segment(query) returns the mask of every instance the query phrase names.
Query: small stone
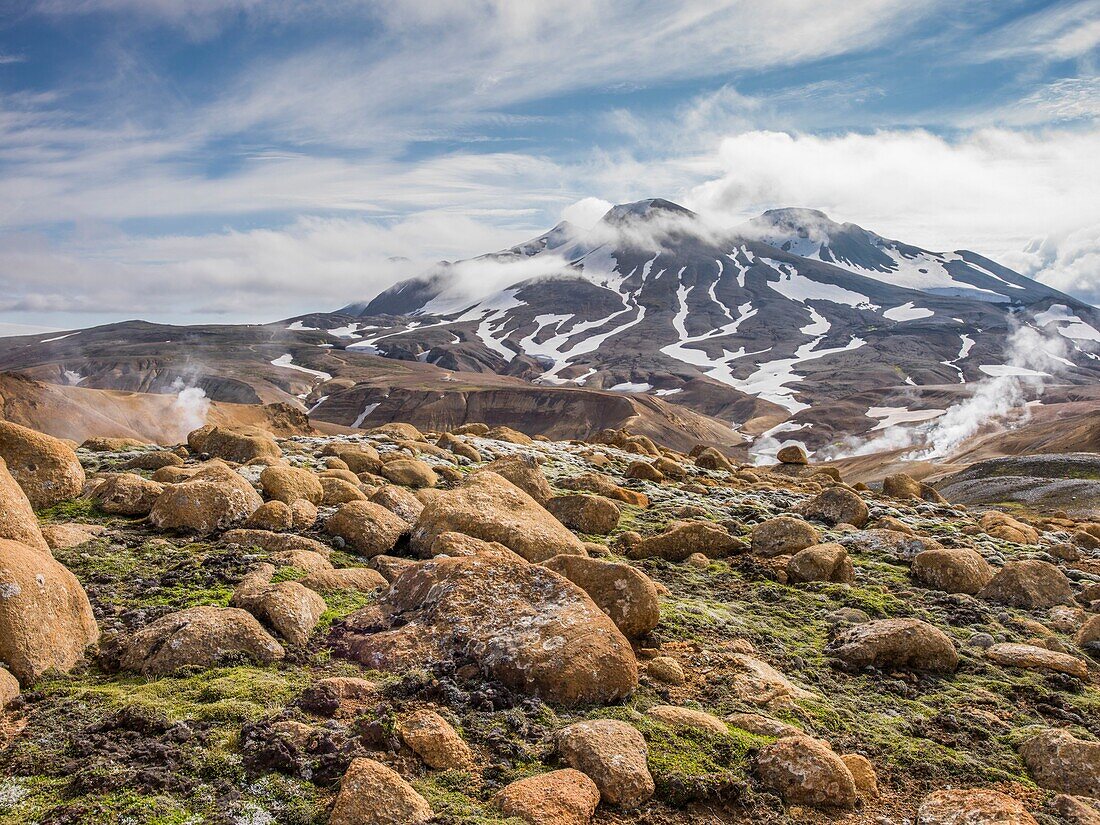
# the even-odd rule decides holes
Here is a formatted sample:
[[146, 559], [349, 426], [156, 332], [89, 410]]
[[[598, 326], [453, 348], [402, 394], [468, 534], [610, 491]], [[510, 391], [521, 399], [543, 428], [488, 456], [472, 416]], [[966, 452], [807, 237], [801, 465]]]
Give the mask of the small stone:
[[396, 772], [384, 765], [371, 759], [362, 757], [353, 759], [340, 784], [340, 789], [328, 825], [420, 825], [429, 821], [433, 815], [430, 805]]
[[646, 672], [649, 677], [663, 683], [677, 686], [686, 683], [686, 676], [682, 667], [676, 659], [668, 656], [658, 656], [649, 662], [646, 667]]

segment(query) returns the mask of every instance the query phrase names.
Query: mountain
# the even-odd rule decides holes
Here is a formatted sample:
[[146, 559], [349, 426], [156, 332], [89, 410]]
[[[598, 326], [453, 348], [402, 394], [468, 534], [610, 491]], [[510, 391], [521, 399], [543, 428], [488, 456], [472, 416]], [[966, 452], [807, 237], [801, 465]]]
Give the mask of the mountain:
[[[1097, 380], [1100, 315], [1096, 309], [970, 251], [934, 252], [891, 239], [809, 209], [775, 209], [737, 227], [716, 230], [686, 208], [659, 198], [615, 206], [589, 231], [565, 223], [524, 244], [467, 261], [445, 264], [332, 316], [307, 316], [309, 325], [344, 327], [352, 336], [343, 346], [399, 359], [414, 359], [455, 370], [509, 374], [540, 384], [567, 385], [655, 395], [756, 431], [788, 419], [819, 422], [809, 440], [824, 443], [837, 434], [871, 430], [900, 405], [902, 415], [918, 416], [924, 388], [939, 388], [940, 395], [965, 395], [967, 384], [1006, 374], [1057, 373], [1060, 383], [1083, 385]], [[1019, 366], [1009, 340], [1020, 325], [1035, 327], [1046, 336], [1032, 367]], [[478, 291], [479, 283], [496, 283], [513, 266], [517, 277], [502, 288]], [[828, 421], [809, 411], [826, 403], [832, 408]]]
[[780, 434], [816, 449], [878, 436], [893, 424], [934, 420], [980, 391], [1017, 407], [1091, 401], [1100, 376], [1100, 311], [970, 251], [932, 252], [805, 209], [774, 209], [738, 227], [715, 227], [684, 207], [659, 198], [615, 206], [590, 230], [564, 222], [525, 243], [463, 261], [444, 261], [370, 299], [269, 324], [177, 327], [134, 321], [86, 330], [0, 339], [0, 370], [21, 371], [37, 380], [97, 389], [165, 393], [194, 385], [219, 403], [295, 403], [317, 420], [350, 427], [403, 419], [433, 427], [483, 419], [557, 437], [580, 437], [607, 426], [644, 426], [670, 444], [696, 439], [731, 446], [755, 438], [754, 450]]

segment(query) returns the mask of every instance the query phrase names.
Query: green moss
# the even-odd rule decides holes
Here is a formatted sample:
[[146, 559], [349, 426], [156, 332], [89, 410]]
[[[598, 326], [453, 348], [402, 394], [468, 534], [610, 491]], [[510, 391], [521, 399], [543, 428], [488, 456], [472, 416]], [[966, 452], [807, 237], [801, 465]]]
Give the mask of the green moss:
[[437, 817], [465, 825], [525, 825], [524, 821], [513, 817], [504, 817], [486, 801], [481, 801], [471, 796], [471, 790], [477, 788], [478, 783], [475, 777], [466, 771], [448, 770], [432, 774], [414, 782], [414, 787], [430, 804]]
[[110, 523], [117, 520], [122, 521], [130, 521], [121, 517], [111, 515], [101, 510], [95, 502], [87, 498], [75, 498], [38, 511], [37, 516], [42, 523], [66, 522]]
[[344, 618], [354, 612], [375, 603], [377, 599], [377, 593], [368, 592], [360, 590], [344, 590], [326, 591], [323, 595], [327, 608], [320, 618], [316, 632], [326, 630], [331, 627], [333, 623]]

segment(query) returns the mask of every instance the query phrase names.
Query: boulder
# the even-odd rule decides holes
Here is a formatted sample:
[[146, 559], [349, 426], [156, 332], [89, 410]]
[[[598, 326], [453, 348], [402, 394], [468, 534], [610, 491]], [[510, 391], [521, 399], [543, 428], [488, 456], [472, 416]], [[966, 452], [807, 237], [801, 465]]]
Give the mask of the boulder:
[[188, 531], [203, 534], [226, 529], [242, 522], [264, 503], [262, 498], [242, 476], [223, 466], [215, 466], [204, 470], [178, 484], [168, 486], [155, 502], [149, 514], [151, 523], [160, 529]]
[[119, 466], [123, 470], [132, 470], [155, 471], [167, 467], [180, 467], [184, 465], [184, 459], [178, 455], [168, 450], [155, 450], [153, 451], [145, 452], [126, 461]]
[[0, 667], [0, 712], [19, 697], [20, 693], [20, 686], [19, 682], [13, 674], [4, 668]]
[[228, 660], [234, 661], [242, 656], [259, 664], [267, 664], [285, 656], [282, 646], [270, 636], [250, 613], [242, 609], [199, 606], [166, 615], [134, 634], [123, 652], [120, 663], [123, 669], [139, 673], [146, 678], [170, 675], [186, 667], [212, 668]]
[[564, 763], [588, 776], [596, 785], [604, 803], [628, 809], [641, 805], [653, 795], [655, 786], [647, 765], [648, 746], [643, 736], [632, 726], [622, 721], [607, 719], [597, 719], [575, 723], [560, 730], [556, 736], [557, 751]]
[[40, 529], [38, 520], [27, 496], [8, 471], [4, 460], [0, 457], [0, 538], [18, 542], [44, 553], [49, 553], [49, 547]]
[[276, 500], [266, 502], [254, 511], [243, 523], [243, 527], [247, 529], [255, 529], [276, 532], [284, 532], [293, 528], [293, 512], [287, 503]]
[[498, 542], [488, 542], [465, 534], [452, 531], [448, 531], [437, 536], [428, 552], [430, 557], [444, 556], [465, 557], [486, 554], [509, 557], [517, 561], [526, 561], [525, 559]]
[[573, 555], [559, 555], [545, 561], [543, 565], [568, 579], [582, 589], [602, 611], [608, 615], [623, 634], [629, 638], [644, 636], [655, 628], [659, 620], [659, 600], [656, 586], [644, 572], [626, 564]]
[[366, 444], [333, 443], [325, 446], [322, 451], [323, 455], [338, 457], [352, 473], [377, 473], [381, 467], [381, 459], [379, 454], [373, 446]]
[[331, 552], [331, 548], [314, 539], [289, 533], [278, 533], [255, 529], [233, 529], [222, 534], [222, 541], [228, 544], [235, 544], [247, 548], [256, 547], [269, 554], [307, 554], [318, 557], [324, 562], [324, 569], [332, 568], [324, 558]]
[[1039, 535], [1036, 529], [1017, 520], [1007, 514], [995, 511], [988, 511], [981, 516], [980, 523], [981, 529], [989, 535], [1007, 541], [1026, 544], [1037, 544], [1039, 540]]
[[873, 764], [864, 756], [857, 754], [841, 754], [841, 759], [852, 775], [859, 796], [873, 800], [879, 796], [877, 777]]
[[1004, 666], [1031, 669], [1036, 669], [1062, 673], [1081, 679], [1088, 679], [1088, 667], [1086, 662], [1070, 654], [1057, 652], [1033, 645], [1010, 643], [998, 643], [987, 649], [985, 658]]
[[958, 654], [950, 638], [936, 627], [917, 619], [885, 619], [855, 625], [842, 633], [826, 648], [827, 654], [837, 659], [851, 669], [860, 669], [872, 666], [883, 670], [953, 672], [958, 665]]
[[819, 581], [832, 582], [853, 582], [855, 577], [853, 566], [844, 547], [836, 543], [826, 543], [813, 545], [797, 552], [789, 561], [786, 569], [788, 580], [793, 583], [799, 583]]
[[553, 495], [550, 485], [533, 458], [524, 456], [510, 456], [494, 460], [485, 466], [484, 470], [496, 473], [526, 493], [542, 506], [546, 507]]
[[620, 511], [615, 502], [602, 496], [586, 494], [573, 494], [550, 498], [546, 504], [547, 510], [567, 527], [582, 533], [601, 535], [605, 535], [617, 528], [620, 518]]
[[157, 499], [166, 490], [164, 485], [133, 473], [122, 473], [107, 478], [97, 485], [90, 496], [100, 509], [111, 514], [131, 516], [141, 516], [148, 515]]
[[282, 455], [280, 448], [269, 433], [259, 428], [246, 426], [229, 428], [208, 425], [193, 432], [188, 435], [188, 445], [193, 453], [203, 454], [240, 464], [244, 464], [257, 459], [279, 459]]
[[776, 455], [776, 460], [783, 464], [800, 465], [808, 465], [808, 457], [803, 447], [798, 444], [791, 444], [781, 448]]
[[789, 555], [816, 544], [820, 541], [819, 532], [805, 520], [787, 516], [780, 516], [763, 522], [753, 528], [751, 535], [751, 550], [753, 554], [766, 557]]
[[488, 541], [497, 541], [532, 562], [540, 562], [559, 554], [583, 555], [585, 551], [579, 539], [527, 494], [494, 472], [483, 471], [473, 475], [457, 488], [441, 493], [424, 507], [411, 536], [411, 546], [423, 556], [428, 553], [436, 537], [445, 532], [455, 531]]
[[829, 525], [835, 525], [843, 523], [851, 524], [858, 528], [866, 525], [869, 515], [869, 509], [857, 493], [843, 487], [834, 487], [826, 490], [799, 506], [798, 511], [807, 518], [821, 521]]
[[825, 742], [806, 736], [793, 736], [780, 739], [762, 748], [756, 760], [756, 773], [765, 786], [776, 791], [790, 804], [830, 807], [851, 807], [857, 800], [857, 791], [854, 779], [846, 764]]
[[1037, 825], [1036, 821], [1027, 811], [1022, 803], [998, 791], [983, 789], [936, 790], [923, 799], [917, 812], [917, 825]]
[[316, 522], [318, 517], [318, 513], [316, 505], [304, 499], [298, 499], [290, 505], [292, 516], [292, 529], [300, 531], [307, 530], [313, 527]]
[[360, 489], [359, 482], [352, 483], [341, 478], [323, 477], [319, 479], [323, 490], [322, 504], [326, 506], [336, 506], [354, 501], [367, 500], [366, 494]]
[[558, 486], [564, 489], [590, 492], [637, 507], [648, 507], [649, 503], [648, 497], [642, 493], [619, 486], [607, 476], [599, 473], [590, 472], [574, 477], [564, 479], [558, 482]]
[[275, 572], [275, 566], [263, 563], [259, 568], [239, 583], [230, 600], [230, 606], [246, 610], [271, 627], [291, 645], [305, 645], [327, 607], [322, 597], [298, 581], [285, 581], [272, 584], [271, 579]]
[[502, 555], [488, 553], [466, 557], [441, 557], [409, 567], [396, 576], [378, 608], [353, 613], [334, 633], [336, 651], [374, 669], [397, 670], [430, 661], [445, 662], [458, 657], [475, 662], [486, 675], [516, 689], [559, 703], [609, 702], [632, 693], [638, 682], [637, 665], [630, 645], [611, 621], [580, 588], [547, 568]]
[[882, 493], [887, 496], [904, 500], [913, 499], [921, 499], [921, 483], [904, 473], [899, 473], [887, 476], [883, 480]]
[[1074, 604], [1073, 591], [1069, 581], [1059, 568], [1048, 562], [1034, 559], [1008, 561], [978, 594], [979, 598], [1005, 605], [1031, 610], [1047, 608], [1060, 604]]
[[383, 463], [380, 473], [389, 481], [400, 486], [417, 488], [426, 487], [434, 487], [439, 481], [439, 477], [429, 464], [419, 459], [397, 459]]
[[648, 537], [628, 550], [628, 556], [634, 559], [661, 558], [670, 561], [683, 561], [694, 553], [701, 553], [710, 558], [723, 558], [744, 551], [746, 545], [739, 539], [730, 535], [726, 529], [712, 522], [706, 521], [682, 521], [671, 524], [662, 534]]
[[505, 817], [517, 817], [533, 825], [588, 825], [600, 801], [600, 791], [593, 781], [583, 773], [573, 769], [563, 769], [526, 778], [509, 784], [493, 797], [492, 803]]
[[324, 490], [320, 479], [310, 470], [286, 466], [268, 466], [260, 475], [260, 484], [264, 494], [267, 498], [284, 502], [288, 505], [299, 499], [304, 499], [314, 504], [320, 504], [324, 497]]
[[695, 463], [699, 468], [715, 471], [723, 471], [727, 472], [733, 469], [731, 462], [723, 454], [713, 447], [706, 447], [694, 456]]
[[385, 485], [374, 492], [370, 497], [371, 501], [384, 507], [389, 510], [412, 526], [416, 523], [425, 505], [414, 493], [405, 488], [392, 485]]
[[34, 509], [46, 508], [80, 495], [86, 480], [85, 473], [74, 450], [61, 440], [11, 422], [0, 420], [0, 457], [5, 461], [8, 471], [22, 489]]
[[484, 438], [525, 446], [532, 444], [533, 440], [523, 433], [506, 426], [497, 426], [490, 429], [483, 434]]
[[82, 545], [102, 535], [106, 530], [106, 526], [74, 523], [53, 523], [42, 525], [42, 534], [51, 550], [68, 549]]
[[646, 664], [645, 673], [649, 678], [665, 684], [676, 685], [682, 685], [686, 683], [687, 677], [682, 665], [676, 659], [669, 656], [656, 656]]
[[1049, 803], [1050, 809], [1069, 825], [1100, 825], [1100, 800], [1063, 794], [1059, 794]]
[[423, 825], [433, 818], [433, 813], [430, 804], [392, 769], [372, 759], [358, 756], [352, 760], [340, 784], [340, 790], [328, 821], [330, 825]]
[[643, 480], [657, 483], [665, 480], [665, 475], [651, 462], [638, 460], [630, 463], [627, 468], [624, 474], [626, 478]]
[[1046, 789], [1095, 798], [1100, 798], [1100, 742], [1078, 739], [1066, 730], [1048, 729], [1026, 741], [1019, 749], [1020, 755], [1036, 783]]
[[408, 531], [410, 525], [399, 517], [380, 505], [369, 501], [354, 501], [343, 505], [325, 521], [324, 529], [329, 535], [341, 537], [358, 554], [367, 558], [390, 552]]
[[0, 539], [0, 659], [22, 683], [33, 682], [49, 670], [67, 671], [83, 658], [84, 649], [98, 638], [98, 629], [87, 595], [74, 575], [45, 551], [6, 539]]
[[397, 723], [397, 731], [406, 745], [421, 758], [428, 767], [438, 770], [462, 769], [468, 766], [473, 759], [470, 749], [450, 724], [436, 712], [428, 709], [421, 709], [400, 718]]
[[1074, 634], [1074, 643], [1083, 649], [1087, 646], [1096, 646], [1100, 641], [1100, 615], [1094, 615], [1083, 623]]
[[298, 581], [304, 586], [319, 593], [350, 590], [366, 592], [388, 588], [389, 583], [377, 570], [361, 567], [315, 570]]
[[147, 447], [147, 443], [137, 439], [128, 438], [95, 437], [84, 440], [79, 447], [94, 452], [122, 452]]
[[934, 548], [920, 552], [912, 559], [911, 574], [914, 580], [931, 589], [952, 593], [976, 594], [994, 578], [994, 570], [977, 551], [969, 548]]
[[472, 446], [454, 435], [447, 433], [443, 433], [437, 441], [437, 446], [447, 450], [456, 456], [463, 457], [473, 463], [477, 463], [481, 462], [482, 458], [479, 452]]
[[927, 550], [938, 549], [942, 547], [937, 541], [912, 534], [912, 531], [904, 532], [891, 529], [863, 529], [841, 536], [838, 540], [849, 552], [887, 558], [903, 564], [911, 563], [918, 554]]
[[724, 736], [729, 735], [728, 726], [724, 721], [713, 715], [699, 710], [671, 705], [656, 705], [648, 708], [647, 715], [659, 722], [673, 728], [689, 728]]

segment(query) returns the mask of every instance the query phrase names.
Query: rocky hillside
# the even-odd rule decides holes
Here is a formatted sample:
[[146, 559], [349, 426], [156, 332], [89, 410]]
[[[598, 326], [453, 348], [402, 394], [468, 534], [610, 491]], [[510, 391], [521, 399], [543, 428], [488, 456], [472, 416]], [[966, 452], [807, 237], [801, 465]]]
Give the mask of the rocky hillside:
[[1100, 522], [1051, 511], [971, 509], [904, 475], [889, 476], [878, 491], [842, 482], [839, 471], [788, 448], [772, 470], [734, 463], [710, 446], [678, 451], [622, 430], [606, 430], [584, 441], [534, 440], [511, 428], [471, 424], [431, 433], [400, 422], [341, 437], [308, 432], [277, 438], [261, 427], [203, 425], [171, 448], [102, 437], [77, 446], [9, 422], [0, 424], [0, 823], [384, 825], [399, 823], [546, 825], [800, 822], [1090, 825], [1100, 817]]

